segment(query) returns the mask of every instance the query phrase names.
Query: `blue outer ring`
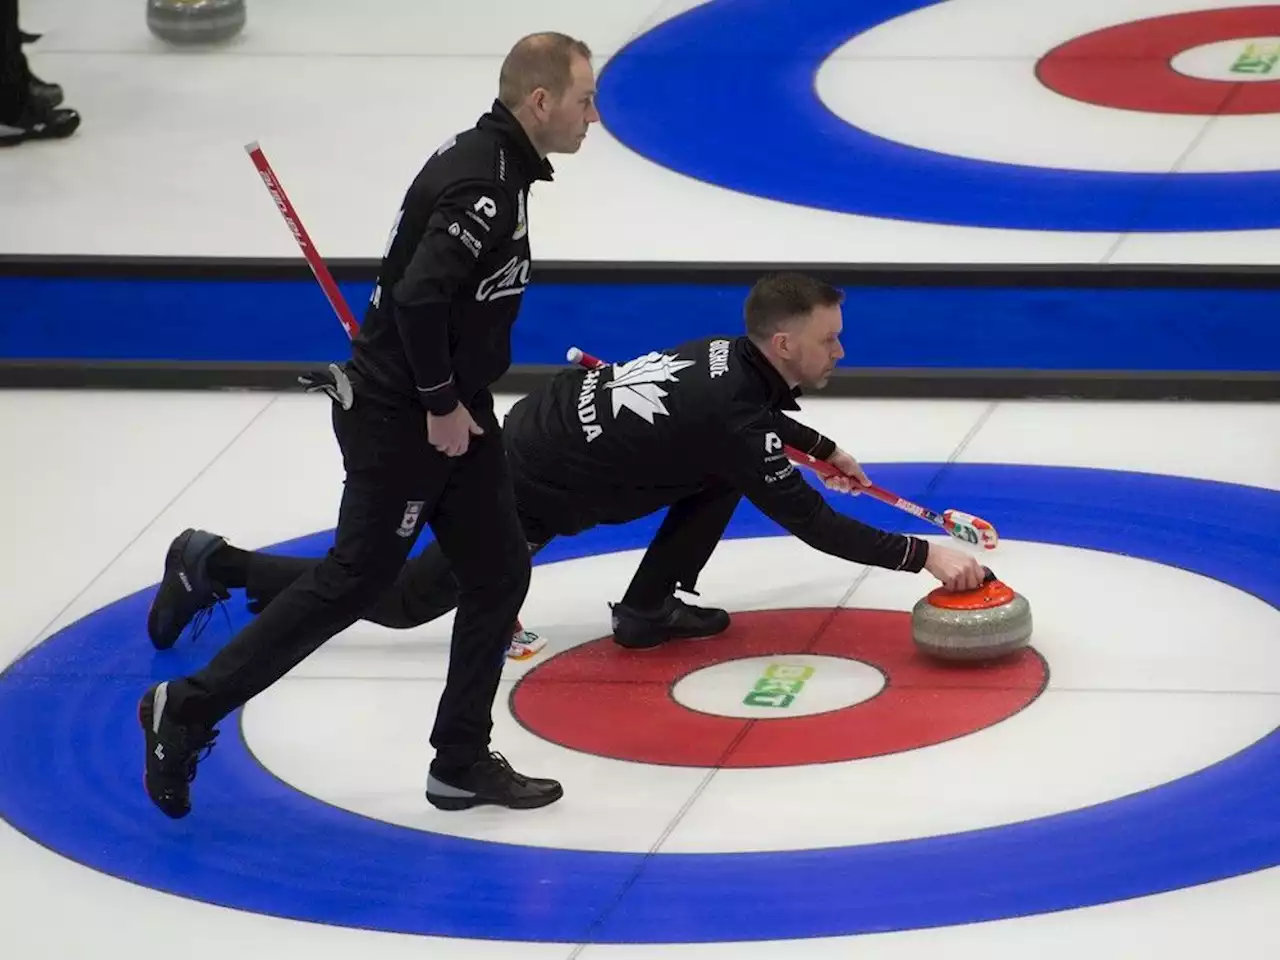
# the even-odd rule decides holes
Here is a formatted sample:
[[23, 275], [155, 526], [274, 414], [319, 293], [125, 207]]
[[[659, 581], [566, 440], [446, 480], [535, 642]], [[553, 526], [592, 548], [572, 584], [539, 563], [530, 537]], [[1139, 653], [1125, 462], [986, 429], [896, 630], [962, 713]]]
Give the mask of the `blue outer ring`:
[[[657, 854], [586, 852], [499, 844], [418, 831], [361, 817], [300, 794], [257, 765], [232, 723], [195, 783], [193, 816], [170, 822], [150, 806], [141, 787], [142, 742], [135, 717], [136, 701], [150, 681], [194, 668], [209, 655], [209, 640], [156, 655], [142, 633], [149, 588], [109, 605], [59, 632], [0, 674], [0, 815], [25, 835], [71, 860], [150, 888], [257, 913], [384, 931], [529, 941], [659, 943], [817, 937], [952, 925], [1079, 908], [1208, 882], [1280, 865], [1280, 737], [1273, 733], [1220, 763], [1152, 789], [1090, 807], [1009, 825], [930, 838], [827, 849], [732, 854]], [[872, 476], [903, 495], [937, 503], [960, 504], [997, 522], [1003, 537], [1121, 553], [1215, 578], [1280, 607], [1280, 492], [1174, 477], [1086, 469], [989, 465], [898, 464], [874, 467]], [[538, 558], [542, 562], [642, 546], [655, 526], [647, 521], [557, 542]], [[837, 500], [872, 522], [920, 532], [934, 530], [877, 503]], [[731, 537], [771, 535], [780, 531], [749, 507], [735, 517]], [[287, 546], [314, 554], [329, 535], [317, 535]]]
[[[601, 71], [598, 102], [603, 122], [619, 141], [642, 156], [689, 177], [746, 194], [803, 206], [880, 218], [979, 227], [1088, 232], [1228, 231], [1280, 227], [1280, 171], [1216, 173], [1118, 173], [1045, 168], [962, 158], [901, 144], [852, 126], [829, 110], [816, 94], [815, 77], [823, 62], [851, 38], [897, 17], [934, 5], [927, 0], [713, 0], [665, 22], [627, 44]], [[1037, 82], [1029, 66], [1026, 82]]]

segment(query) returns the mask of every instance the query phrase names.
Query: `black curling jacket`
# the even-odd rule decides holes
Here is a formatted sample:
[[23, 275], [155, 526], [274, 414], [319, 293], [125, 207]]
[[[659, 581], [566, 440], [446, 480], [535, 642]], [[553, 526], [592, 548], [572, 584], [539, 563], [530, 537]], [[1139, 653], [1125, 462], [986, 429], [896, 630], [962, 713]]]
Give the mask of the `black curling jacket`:
[[528, 195], [533, 182], [552, 179], [553, 167], [541, 157], [512, 113], [497, 100], [472, 128], [450, 138], [427, 160], [407, 191], [390, 236], [360, 333], [354, 340], [351, 364], [365, 388], [389, 399], [415, 402], [436, 415], [448, 413], [460, 402], [467, 405], [510, 367], [510, 333], [530, 278]]
[[734, 488], [786, 530], [820, 551], [862, 564], [917, 573], [927, 559], [928, 541], [879, 530], [834, 510], [783, 453], [784, 444], [826, 460], [837, 447], [832, 440], [788, 417], [784, 411], [798, 410], [797, 395], [748, 336], [702, 338], [596, 370], [569, 368], [515, 404], [504, 425], [504, 437], [523, 512], [537, 511], [539, 503], [556, 504], [555, 515], [537, 518], [539, 528], [548, 532], [573, 532], [598, 523], [615, 523], [642, 516], [715, 483]]

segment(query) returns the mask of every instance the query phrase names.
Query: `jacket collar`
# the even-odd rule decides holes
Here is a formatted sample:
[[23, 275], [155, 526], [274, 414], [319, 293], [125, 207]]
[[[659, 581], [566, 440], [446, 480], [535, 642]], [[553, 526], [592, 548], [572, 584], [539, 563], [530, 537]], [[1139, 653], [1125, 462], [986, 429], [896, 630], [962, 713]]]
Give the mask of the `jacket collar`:
[[738, 347], [737, 351], [755, 381], [765, 392], [769, 406], [773, 409], [800, 410], [799, 405], [795, 399], [801, 395], [801, 388], [790, 388], [781, 375], [769, 360], [750, 338], [744, 335], [737, 338]]
[[489, 112], [481, 116], [477, 123], [479, 129], [496, 131], [506, 139], [530, 181], [553, 179], [554, 169], [548, 160], [540, 156], [524, 128], [509, 109], [496, 98]]

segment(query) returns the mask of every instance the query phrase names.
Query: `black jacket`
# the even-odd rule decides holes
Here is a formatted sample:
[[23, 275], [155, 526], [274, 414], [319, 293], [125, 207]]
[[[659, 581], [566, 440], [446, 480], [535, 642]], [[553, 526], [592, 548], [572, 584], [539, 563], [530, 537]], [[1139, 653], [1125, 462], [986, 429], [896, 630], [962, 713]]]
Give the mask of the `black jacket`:
[[557, 374], [547, 385], [515, 403], [504, 425], [504, 440], [518, 483], [532, 501], [560, 504], [569, 517], [540, 517], [538, 525], [552, 532], [572, 532], [599, 523], [616, 523], [643, 516], [714, 483], [730, 485], [786, 530], [818, 550], [858, 563], [897, 570], [920, 571], [927, 557], [928, 543], [918, 538], [884, 532], [835, 511], [782, 452], [784, 444], [825, 459], [835, 451], [836, 443], [781, 412], [800, 409], [794, 392], [748, 337], [707, 337], [595, 371], [576, 368]]
[[372, 391], [389, 398], [419, 403], [427, 410], [441, 415], [469, 401], [509, 369], [511, 331], [531, 273], [527, 214], [529, 188], [534, 181], [552, 179], [553, 171], [507, 108], [497, 101], [475, 126], [449, 139], [429, 158], [409, 188], [395, 222], [359, 335], [354, 340], [351, 366]]

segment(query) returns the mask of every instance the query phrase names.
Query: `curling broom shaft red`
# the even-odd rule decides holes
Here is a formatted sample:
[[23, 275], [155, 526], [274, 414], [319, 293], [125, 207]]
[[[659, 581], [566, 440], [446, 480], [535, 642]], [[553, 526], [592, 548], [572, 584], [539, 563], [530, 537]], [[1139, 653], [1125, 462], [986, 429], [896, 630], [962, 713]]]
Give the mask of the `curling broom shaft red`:
[[256, 141], [245, 146], [246, 150], [272, 198], [307, 260], [308, 264], [347, 333], [353, 339], [359, 332], [359, 326], [291, 203], [259, 145]]

